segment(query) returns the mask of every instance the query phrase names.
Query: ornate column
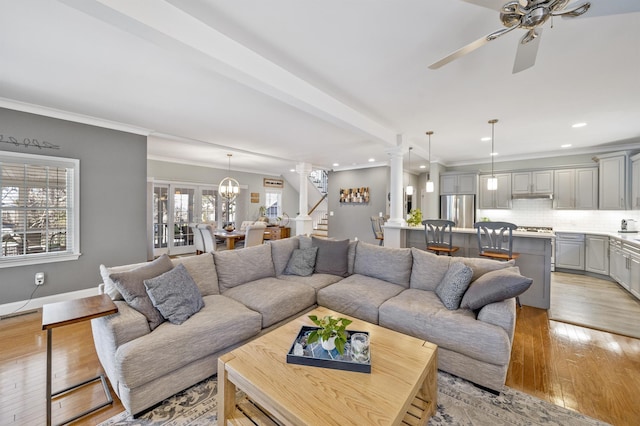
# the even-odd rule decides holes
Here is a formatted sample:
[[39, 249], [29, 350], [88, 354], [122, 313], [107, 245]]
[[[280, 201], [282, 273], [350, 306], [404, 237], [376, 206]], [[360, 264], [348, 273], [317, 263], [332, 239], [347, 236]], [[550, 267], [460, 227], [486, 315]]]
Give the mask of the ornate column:
[[295, 235], [311, 235], [313, 228], [312, 218], [307, 213], [309, 209], [308, 200], [308, 177], [313, 168], [310, 163], [300, 163], [296, 165], [296, 171], [299, 175], [299, 215], [294, 219], [296, 223], [295, 231]]

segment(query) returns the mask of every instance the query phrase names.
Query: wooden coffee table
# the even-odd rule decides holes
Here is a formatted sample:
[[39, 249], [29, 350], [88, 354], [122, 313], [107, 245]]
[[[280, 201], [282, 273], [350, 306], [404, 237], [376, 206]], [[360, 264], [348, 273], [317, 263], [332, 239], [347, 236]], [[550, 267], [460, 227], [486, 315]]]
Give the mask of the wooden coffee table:
[[[249, 424], [251, 418], [259, 424], [307, 425], [356, 424], [396, 425], [406, 423], [413, 425], [424, 425], [435, 412], [437, 399], [437, 345], [399, 333], [320, 307], [220, 357], [218, 363], [218, 424]], [[361, 373], [286, 363], [286, 355], [302, 325], [313, 325], [307, 316], [312, 314], [319, 316], [330, 315], [354, 319], [349, 329], [370, 332], [372, 373]], [[247, 399], [237, 400], [235, 392], [239, 389], [247, 395]]]

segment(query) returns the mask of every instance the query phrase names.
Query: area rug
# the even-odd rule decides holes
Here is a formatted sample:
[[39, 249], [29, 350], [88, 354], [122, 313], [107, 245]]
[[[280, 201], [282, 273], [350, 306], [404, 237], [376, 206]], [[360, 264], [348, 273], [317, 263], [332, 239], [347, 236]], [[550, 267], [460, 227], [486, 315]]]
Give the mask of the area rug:
[[[467, 381], [439, 371], [438, 376], [438, 402], [437, 413], [429, 420], [429, 425], [463, 425], [467, 426], [504, 425], [551, 425], [566, 426], [607, 425], [604, 423], [541, 400], [518, 391], [508, 388], [498, 396], [477, 388]], [[217, 425], [217, 382], [214, 376], [168, 399], [152, 411], [134, 420], [125, 412], [115, 416], [98, 426], [208, 426]]]

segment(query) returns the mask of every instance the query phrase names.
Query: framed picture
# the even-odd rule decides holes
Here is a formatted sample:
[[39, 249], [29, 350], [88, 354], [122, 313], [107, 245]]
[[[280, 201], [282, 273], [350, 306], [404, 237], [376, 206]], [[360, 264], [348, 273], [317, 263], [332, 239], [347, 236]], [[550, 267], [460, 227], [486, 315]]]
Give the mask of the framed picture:
[[268, 178], [264, 178], [263, 182], [263, 186], [265, 187], [278, 188], [283, 188], [284, 186], [284, 180], [282, 179]]
[[260, 193], [258, 193], [252, 192], [251, 194], [250, 192], [250, 197], [251, 203], [259, 203], [260, 201]]
[[369, 203], [369, 187], [360, 187], [357, 188], [340, 189], [340, 203]]

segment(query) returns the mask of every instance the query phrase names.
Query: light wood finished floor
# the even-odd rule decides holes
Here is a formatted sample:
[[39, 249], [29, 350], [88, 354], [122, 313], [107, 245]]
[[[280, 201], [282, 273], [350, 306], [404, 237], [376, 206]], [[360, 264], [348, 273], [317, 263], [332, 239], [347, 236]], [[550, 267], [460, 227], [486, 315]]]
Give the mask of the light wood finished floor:
[[[511, 361], [506, 385], [551, 402], [616, 425], [637, 425], [640, 418], [640, 340], [554, 321], [549, 321], [546, 311], [526, 306], [519, 309]], [[46, 333], [41, 331], [41, 313], [0, 320], [0, 425], [44, 425], [45, 419]], [[55, 373], [53, 384], [54, 391], [95, 375], [101, 368], [94, 349], [89, 322], [59, 328], [53, 331], [53, 366]], [[53, 409], [54, 423], [103, 401], [102, 386], [98, 383], [55, 402]], [[74, 423], [80, 425], [94, 425], [122, 411], [122, 407], [114, 394], [115, 404]]]
[[615, 282], [582, 275], [556, 272], [552, 274], [551, 287], [551, 308], [549, 312], [549, 319], [561, 321], [633, 337], [640, 338], [640, 301]]

